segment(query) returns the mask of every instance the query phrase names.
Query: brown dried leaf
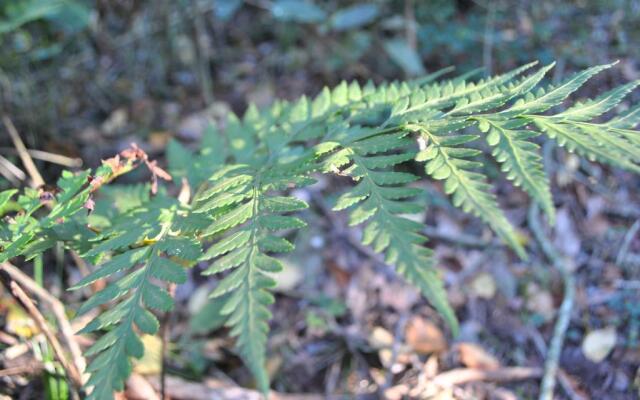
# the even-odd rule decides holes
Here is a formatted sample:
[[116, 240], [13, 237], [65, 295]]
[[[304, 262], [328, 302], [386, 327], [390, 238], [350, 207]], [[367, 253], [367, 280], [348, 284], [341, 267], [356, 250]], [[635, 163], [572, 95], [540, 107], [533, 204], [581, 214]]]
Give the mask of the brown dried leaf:
[[436, 324], [419, 316], [415, 316], [408, 323], [405, 331], [406, 343], [410, 346], [419, 354], [439, 353], [447, 349], [447, 341], [442, 332]]
[[490, 354], [478, 345], [473, 343], [464, 342], [458, 344], [457, 347], [461, 363], [470, 368], [485, 370], [496, 370], [500, 368], [500, 363], [497, 358]]

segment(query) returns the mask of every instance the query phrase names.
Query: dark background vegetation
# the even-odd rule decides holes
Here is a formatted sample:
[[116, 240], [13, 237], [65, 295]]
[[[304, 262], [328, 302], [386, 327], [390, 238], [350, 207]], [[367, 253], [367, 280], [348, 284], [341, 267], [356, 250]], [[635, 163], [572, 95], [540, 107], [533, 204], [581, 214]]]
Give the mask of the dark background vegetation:
[[[530, 61], [558, 62], [551, 79], [558, 80], [583, 67], [620, 60], [618, 65], [590, 83], [579, 95], [601, 92], [616, 84], [640, 78], [640, 1], [636, 0], [484, 0], [379, 0], [375, 1], [301, 0], [49, 0], [0, 0], [0, 112], [10, 116], [28, 147], [83, 160], [90, 167], [135, 141], [162, 162], [167, 142], [173, 138], [188, 146], [196, 146], [208, 117], [223, 122], [228, 111], [242, 113], [250, 102], [264, 107], [277, 98], [293, 99], [345, 80], [378, 81], [412, 78], [451, 65], [461, 74], [481, 67], [486, 74], [503, 72]], [[452, 339], [439, 331], [437, 316], [413, 293], [351, 247], [341, 218], [331, 222], [319, 212], [318, 225], [299, 240], [300, 252], [291, 257], [292, 270], [284, 275], [293, 282], [280, 291], [271, 343], [273, 387], [284, 392], [337, 393], [371, 393], [374, 386], [389, 390], [403, 386], [414, 389], [432, 359], [438, 372], [460, 365], [460, 353]], [[640, 310], [638, 292], [640, 241], [629, 228], [640, 216], [640, 180], [630, 174], [585, 162], [558, 151], [553, 164], [554, 192], [560, 212], [554, 243], [576, 264], [578, 298], [561, 364], [567, 376], [561, 398], [638, 399]], [[559, 279], [539, 257], [525, 264], [495, 242], [478, 222], [451, 211], [445, 198], [436, 198], [433, 209], [423, 216], [434, 230], [433, 243], [444, 267], [451, 297], [463, 325], [462, 341], [475, 343], [505, 365], [541, 366], [545, 358], [535, 344], [550, 338], [554, 312], [563, 296]], [[214, 325], [195, 342], [178, 346], [173, 364], [177, 375], [198, 380], [225, 373], [244, 386], [251, 383], [228, 351], [224, 336]], [[411, 343], [410, 332], [402, 335], [408, 319], [411, 324], [432, 323], [441, 346], [431, 352], [413, 349], [391, 363], [377, 346], [372, 333]], [[448, 398], [499, 398], [500, 389], [521, 399], [536, 396], [535, 380], [501, 387], [480, 382], [450, 391]], [[585, 334], [592, 330], [614, 326], [618, 337], [612, 355], [600, 364], [588, 360], [580, 349]], [[525, 199], [506, 184], [503, 189], [517, 221], [524, 221]], [[7, 133], [0, 129], [0, 154], [19, 165]], [[46, 180], [53, 181], [62, 168], [52, 163], [37, 163]], [[176, 320], [184, 321], [192, 293], [177, 293], [185, 306]], [[211, 350], [194, 356], [189, 351], [201, 344]], [[23, 384], [4, 382], [12, 396]], [[0, 177], [0, 190], [13, 184]], [[188, 290], [195, 291], [202, 282], [193, 282]], [[497, 286], [490, 294], [481, 288]], [[177, 326], [173, 340], [183, 332]]]

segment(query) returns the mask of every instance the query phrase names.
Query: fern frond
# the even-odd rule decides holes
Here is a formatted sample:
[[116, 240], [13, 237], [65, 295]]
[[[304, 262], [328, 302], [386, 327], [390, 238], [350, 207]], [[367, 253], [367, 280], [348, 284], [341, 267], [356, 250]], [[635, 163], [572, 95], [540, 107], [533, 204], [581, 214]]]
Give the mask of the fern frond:
[[[632, 82], [621, 86], [591, 100], [576, 104], [565, 111], [552, 115], [543, 115], [525, 114], [520, 117], [529, 121], [550, 137], [557, 140], [559, 145], [586, 157], [592, 160], [596, 160], [633, 171], [640, 172], [640, 136], [636, 131], [618, 128], [614, 118], [613, 126], [609, 123], [589, 122], [613, 109], [622, 99], [640, 84], [640, 82]], [[618, 124], [633, 123], [635, 117], [633, 111], [622, 118]]]
[[538, 132], [526, 129], [526, 121], [516, 120], [502, 120], [498, 118], [479, 118], [479, 128], [486, 134], [486, 141], [493, 149], [492, 154], [497, 161], [502, 164], [502, 171], [506, 173], [507, 179], [513, 181], [516, 186], [521, 186], [540, 206], [547, 216], [552, 225], [555, 220], [555, 209], [551, 195], [549, 179], [544, 169], [538, 145], [530, 140], [538, 136]]
[[395, 266], [398, 273], [406, 280], [420, 289], [422, 293], [443, 316], [453, 331], [457, 332], [458, 328], [457, 319], [447, 300], [446, 292], [435, 268], [431, 250], [423, 246], [427, 239], [422, 233], [424, 225], [401, 216], [420, 212], [424, 207], [409, 200], [422, 191], [405, 185], [419, 178], [413, 174], [394, 171], [393, 166], [410, 160], [416, 155], [415, 143], [405, 137], [409, 133], [387, 134], [353, 141], [352, 138], [361, 136], [363, 128], [355, 127], [340, 138], [343, 147], [326, 160], [325, 171], [334, 172], [336, 159], [345, 159], [350, 165], [340, 174], [349, 176], [357, 183], [353, 188], [340, 196], [333, 209], [338, 211], [351, 208], [349, 223], [355, 225], [366, 223], [363, 234], [363, 244], [372, 246], [376, 252], [385, 254], [385, 262]]
[[454, 206], [461, 207], [463, 211], [470, 213], [481, 219], [486, 223], [522, 257], [526, 259], [526, 254], [515, 233], [514, 229], [498, 205], [496, 197], [491, 191], [491, 186], [487, 181], [486, 175], [476, 171], [482, 167], [482, 163], [471, 159], [482, 153], [478, 149], [460, 146], [478, 139], [477, 135], [459, 135], [442, 134], [436, 125], [428, 126], [420, 125], [413, 127], [419, 132], [424, 143], [424, 149], [420, 151], [416, 157], [416, 161], [425, 162], [425, 172], [436, 180], [444, 180], [444, 192], [452, 196]]
[[[103, 235], [106, 239], [87, 254], [88, 257], [111, 251], [117, 253], [70, 289], [75, 291], [100, 279], [116, 277], [115, 281], [89, 298], [77, 311], [81, 315], [95, 308], [108, 303], [116, 303], [109, 310], [101, 313], [85, 326], [80, 332], [87, 333], [106, 331], [84, 355], [94, 358], [86, 369], [91, 375], [86, 385], [90, 390], [89, 399], [113, 399], [113, 392], [123, 390], [125, 382], [131, 371], [130, 357], [140, 358], [145, 351], [138, 333], [155, 334], [158, 329], [158, 321], [150, 310], [169, 311], [173, 306], [173, 300], [166, 290], [159, 285], [158, 281], [179, 284], [186, 282], [186, 272], [181, 263], [193, 263], [200, 255], [200, 244], [175, 235], [180, 232], [174, 228], [174, 220], [180, 212], [174, 200], [168, 208], [165, 201], [158, 199], [128, 213], [126, 218], [116, 222]], [[139, 227], [133, 235], [124, 235], [123, 231], [135, 225]]]
[[[91, 187], [87, 185], [88, 170], [75, 174], [65, 170], [57, 183], [60, 191], [57, 195], [45, 195], [48, 197], [41, 198], [41, 194], [32, 189], [26, 190], [18, 199], [17, 204], [21, 212], [16, 215], [8, 225], [0, 238], [0, 262], [22, 255], [34, 256], [48, 249], [58, 241], [66, 241], [57, 233], [63, 230], [69, 224], [71, 219], [83, 210], [91, 191]], [[45, 209], [45, 203], [50, 206], [46, 215], [38, 219], [34, 215], [37, 211]], [[96, 171], [96, 176], [105, 179], [109, 174], [109, 170], [101, 168]], [[8, 202], [15, 192], [8, 191], [4, 201]]]
[[527, 114], [543, 112], [548, 110], [560, 104], [592, 77], [616, 64], [616, 63], [592, 67], [578, 73], [556, 86], [550, 86], [545, 89], [540, 88], [536, 93], [529, 92], [522, 98], [515, 102], [515, 104], [504, 112], [508, 114]]
[[616, 117], [612, 118], [609, 122], [606, 123], [607, 127], [618, 129], [632, 129], [636, 127], [640, 122], [640, 106], [636, 106], [629, 109], [625, 112]]
[[204, 274], [228, 273], [210, 295], [214, 298], [223, 297], [220, 313], [227, 317], [226, 323], [231, 329], [231, 335], [236, 337], [236, 348], [255, 377], [260, 390], [265, 393], [269, 391], [269, 380], [265, 370], [265, 364], [267, 337], [271, 315], [269, 306], [275, 299], [269, 291], [276, 283], [269, 275], [282, 269], [281, 262], [267, 254], [291, 251], [294, 247], [286, 238], [276, 235], [277, 231], [301, 228], [305, 225], [300, 219], [286, 214], [308, 208], [306, 203], [293, 197], [271, 194], [292, 182], [292, 177], [278, 175], [277, 169], [257, 170], [247, 166], [238, 166], [216, 176], [210, 188], [204, 191], [202, 196], [196, 199], [194, 212], [211, 215], [213, 223], [202, 231], [205, 236], [215, 235], [218, 239], [205, 253], [201, 260], [214, 260]]

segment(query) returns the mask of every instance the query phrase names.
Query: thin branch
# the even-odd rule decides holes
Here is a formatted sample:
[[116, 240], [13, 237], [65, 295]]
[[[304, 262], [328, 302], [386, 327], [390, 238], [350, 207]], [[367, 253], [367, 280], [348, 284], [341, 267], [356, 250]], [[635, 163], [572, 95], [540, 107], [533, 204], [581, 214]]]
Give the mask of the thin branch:
[[539, 210], [536, 204], [532, 203], [528, 215], [528, 222], [536, 240], [539, 244], [546, 257], [551, 261], [553, 266], [560, 274], [562, 278], [564, 286], [564, 297], [558, 313], [558, 317], [555, 325], [553, 334], [546, 357], [545, 366], [545, 370], [540, 391], [539, 400], [552, 400], [559, 367], [559, 360], [566, 332], [570, 322], [570, 318], [575, 296], [575, 282], [572, 272], [567, 265], [562, 257], [557, 251], [544, 233], [539, 221]]
[[638, 219], [630, 228], [628, 232], [626, 233], [621, 247], [616, 258], [616, 265], [623, 266], [632, 241], [640, 229], [640, 219]]
[[[392, 347], [392, 352], [390, 361], [388, 365], [392, 366], [396, 363], [400, 350], [401, 345], [403, 337], [409, 317], [406, 313], [402, 313], [396, 325]], [[383, 385], [381, 385], [380, 390], [382, 393], [386, 389], [390, 387], [392, 383], [394, 374], [391, 367], [386, 372], [385, 381]]]
[[439, 231], [436, 227], [425, 225], [423, 232], [426, 237], [432, 240], [437, 240], [450, 243], [449, 244], [463, 247], [479, 249], [494, 248], [504, 247], [505, 243], [496, 239], [490, 240], [486, 240], [477, 236], [462, 233], [451, 235]]
[[488, 75], [491, 76], [493, 69], [493, 60], [492, 53], [493, 55], [494, 35], [494, 29], [496, 13], [496, 6], [495, 1], [491, 1], [488, 6], [488, 13], [486, 18], [486, 22], [485, 26], [483, 44], [483, 64]]
[[25, 168], [31, 177], [32, 182], [35, 187], [42, 187], [45, 183], [27, 150], [18, 132], [10, 118], [6, 114], [1, 117], [4, 125], [9, 134]]

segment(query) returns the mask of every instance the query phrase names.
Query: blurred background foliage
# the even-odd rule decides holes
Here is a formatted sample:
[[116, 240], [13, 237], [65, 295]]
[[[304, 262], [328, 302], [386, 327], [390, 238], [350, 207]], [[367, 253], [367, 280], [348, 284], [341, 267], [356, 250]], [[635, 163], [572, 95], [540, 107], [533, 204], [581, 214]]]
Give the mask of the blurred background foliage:
[[[106, 139], [135, 134], [144, 138], [154, 131], [175, 131], [181, 117], [215, 105], [228, 105], [235, 111], [242, 111], [250, 101], [265, 106], [275, 97], [293, 98], [348, 79], [381, 81], [415, 76], [453, 64], [459, 73], [483, 66], [486, 73], [504, 71], [531, 60], [558, 61], [558, 76], [585, 66], [621, 59], [622, 71], [615, 79], [635, 79], [639, 76], [640, 2], [636, 0], [495, 0], [353, 0], [1, 0], [0, 5], [0, 108], [10, 115], [31, 146], [95, 160], [99, 154], [85, 154], [82, 149], [100, 144]], [[7, 145], [8, 138], [0, 138], [0, 145]]]

